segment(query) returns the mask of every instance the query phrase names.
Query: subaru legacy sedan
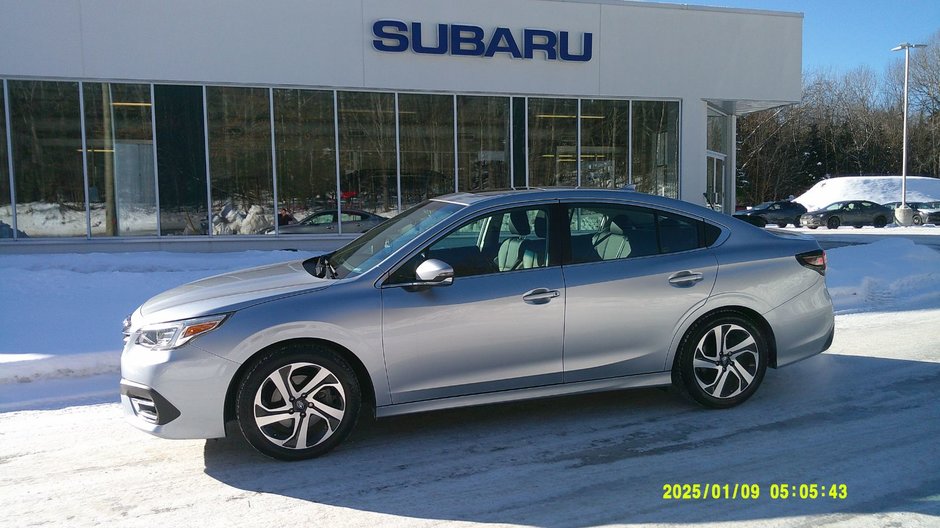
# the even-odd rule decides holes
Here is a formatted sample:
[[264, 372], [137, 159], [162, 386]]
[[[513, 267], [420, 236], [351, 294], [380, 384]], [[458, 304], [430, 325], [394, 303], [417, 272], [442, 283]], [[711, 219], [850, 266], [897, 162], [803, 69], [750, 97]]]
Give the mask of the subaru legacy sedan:
[[363, 412], [380, 417], [499, 402], [609, 390], [670, 385], [706, 407], [725, 408], [742, 403], [756, 392], [768, 367], [781, 367], [825, 351], [833, 339], [833, 309], [824, 279], [827, 258], [816, 242], [801, 235], [769, 232], [690, 203], [628, 191], [573, 189], [528, 190], [442, 195], [406, 211], [336, 251], [313, 258], [215, 276], [167, 291], [147, 301], [125, 321], [121, 397], [126, 416], [135, 427], [164, 438], [209, 438], [225, 436], [227, 421], [235, 420], [247, 441], [264, 455], [293, 461], [323, 454], [346, 438]]

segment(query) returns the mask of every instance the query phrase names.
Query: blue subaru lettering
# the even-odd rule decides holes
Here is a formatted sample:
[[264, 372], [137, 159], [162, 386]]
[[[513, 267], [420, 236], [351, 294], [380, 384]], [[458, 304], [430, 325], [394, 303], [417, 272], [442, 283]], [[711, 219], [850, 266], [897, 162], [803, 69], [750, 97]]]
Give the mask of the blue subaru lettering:
[[448, 50], [448, 25], [444, 24], [437, 24], [437, 45], [434, 47], [423, 45], [422, 24], [418, 22], [413, 22], [411, 26], [412, 28], [412, 48], [416, 53], [427, 54], [435, 54], [437, 55], [446, 54]]
[[512, 33], [508, 28], [499, 27], [494, 31], [484, 56], [491, 57], [498, 53], [508, 53], [515, 58], [522, 58], [522, 55]]
[[[484, 55], [485, 47], [483, 40], [484, 35], [484, 31], [481, 27], [469, 25], [452, 24], [451, 27], [451, 51], [451, 55], [479, 56]], [[465, 35], [467, 33], [472, 35]], [[469, 48], [464, 46], [470, 46]]]
[[[523, 40], [524, 44], [524, 57], [527, 59], [533, 59], [535, 51], [544, 51], [546, 60], [556, 60], [557, 56], [556, 48], [557, 44], [557, 36], [553, 31], [538, 29], [527, 29], [524, 29], [524, 36]], [[544, 39], [539, 42], [535, 39]]]
[[394, 52], [402, 52], [407, 50], [409, 46], [409, 41], [406, 34], [402, 34], [408, 32], [408, 26], [404, 22], [392, 20], [378, 20], [373, 25], [373, 35], [377, 38], [372, 41], [374, 49], [379, 51]]
[[560, 34], [560, 41], [559, 52], [561, 60], [567, 61], [582, 62], [590, 61], [592, 54], [592, 33], [583, 33], [582, 52], [580, 55], [570, 53], [569, 42], [569, 33], [563, 30]]

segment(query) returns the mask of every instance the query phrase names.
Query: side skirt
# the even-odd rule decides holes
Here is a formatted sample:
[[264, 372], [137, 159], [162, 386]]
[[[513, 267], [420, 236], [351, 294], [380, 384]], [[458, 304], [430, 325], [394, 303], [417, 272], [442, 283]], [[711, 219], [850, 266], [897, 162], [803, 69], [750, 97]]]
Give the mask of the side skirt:
[[622, 389], [667, 386], [671, 384], [671, 372], [660, 372], [658, 373], [637, 375], [606, 379], [511, 390], [397, 404], [383, 406], [376, 408], [376, 417], [380, 418], [413, 413], [465, 407], [497, 403], [512, 402], [554, 396], [571, 395]]

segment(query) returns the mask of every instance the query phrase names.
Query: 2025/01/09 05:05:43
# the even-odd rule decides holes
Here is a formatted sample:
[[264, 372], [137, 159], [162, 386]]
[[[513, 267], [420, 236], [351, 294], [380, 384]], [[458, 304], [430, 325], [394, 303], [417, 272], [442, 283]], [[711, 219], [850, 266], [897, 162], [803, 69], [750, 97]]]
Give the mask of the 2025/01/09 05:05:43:
[[[728, 483], [722, 484], [703, 484], [699, 483], [691, 484], [667, 483], [662, 486], [664, 500], [758, 500], [761, 495], [761, 486], [757, 484]], [[797, 499], [802, 500], [830, 499], [843, 500], [847, 498], [847, 485], [843, 483], [837, 484], [803, 484], [774, 483], [769, 486], [769, 497], [773, 500]]]

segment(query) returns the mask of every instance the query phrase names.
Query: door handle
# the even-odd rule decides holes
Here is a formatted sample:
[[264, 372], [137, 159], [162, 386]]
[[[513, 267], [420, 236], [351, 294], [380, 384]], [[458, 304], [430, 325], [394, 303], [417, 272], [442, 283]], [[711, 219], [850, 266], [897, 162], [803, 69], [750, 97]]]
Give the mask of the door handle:
[[692, 272], [687, 270], [675, 273], [669, 277], [668, 281], [672, 285], [678, 287], [688, 287], [703, 280], [704, 276], [701, 272]]
[[560, 296], [560, 292], [558, 290], [554, 290], [543, 288], [536, 288], [524, 294], [522, 298], [524, 302], [531, 304], [544, 304], [548, 302], [552, 299]]

